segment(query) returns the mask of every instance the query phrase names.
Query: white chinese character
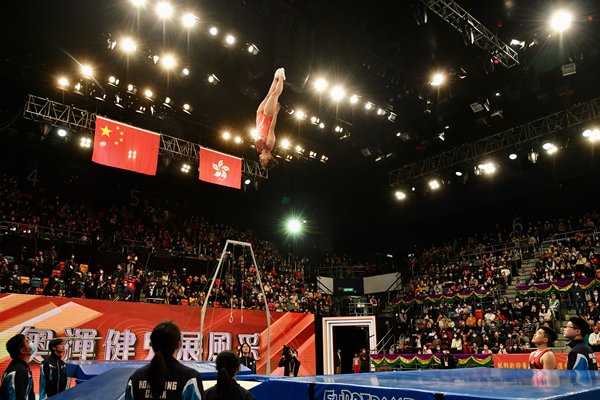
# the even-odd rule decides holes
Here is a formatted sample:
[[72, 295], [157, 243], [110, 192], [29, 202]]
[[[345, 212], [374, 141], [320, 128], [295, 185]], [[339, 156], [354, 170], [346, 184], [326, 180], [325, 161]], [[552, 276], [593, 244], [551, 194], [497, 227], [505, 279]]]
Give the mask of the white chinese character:
[[107, 337], [104, 345], [105, 349], [105, 360], [127, 360], [131, 357], [135, 357], [135, 350], [134, 346], [137, 339], [134, 333], [127, 329], [123, 332], [113, 329], [109, 329], [107, 333]]
[[66, 337], [73, 338], [65, 341], [65, 360], [71, 360], [78, 359], [80, 360], [95, 359], [96, 355], [96, 351], [97, 329], [67, 328], [66, 327], [65, 332]]
[[259, 333], [255, 333], [251, 334], [238, 334], [238, 340], [240, 347], [247, 343], [250, 347], [252, 356], [256, 361], [261, 359], [258, 353], [259, 347]]
[[44, 330], [36, 329], [33, 327], [25, 327], [21, 333], [27, 337], [29, 341], [35, 344], [36, 350], [33, 354], [31, 360], [41, 364], [45, 357], [50, 356], [49, 345], [49, 341], [54, 338], [54, 332], [51, 330]]
[[181, 338], [182, 346], [179, 350], [176, 356], [177, 360], [186, 361], [200, 361], [200, 338], [201, 340], [200, 332], [182, 332]]
[[232, 349], [232, 338], [231, 333], [227, 332], [209, 332], [209, 356], [208, 361], [215, 361], [217, 356], [221, 351], [230, 350]]

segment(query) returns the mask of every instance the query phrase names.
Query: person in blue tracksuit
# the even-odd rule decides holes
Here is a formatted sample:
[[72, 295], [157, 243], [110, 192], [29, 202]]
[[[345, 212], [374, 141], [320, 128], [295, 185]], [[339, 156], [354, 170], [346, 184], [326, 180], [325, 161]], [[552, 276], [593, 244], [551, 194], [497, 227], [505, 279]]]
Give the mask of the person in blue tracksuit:
[[29, 341], [25, 335], [21, 334], [17, 334], [9, 339], [6, 344], [6, 349], [12, 360], [2, 375], [2, 381], [0, 387], [0, 400], [35, 400], [32, 374], [28, 362], [36, 349], [34, 343]]
[[40, 367], [40, 373], [39, 400], [44, 400], [66, 390], [67, 388], [66, 364], [62, 359], [65, 349], [64, 344], [62, 339], [54, 339], [49, 342], [49, 348], [51, 353], [42, 363]]
[[564, 330], [564, 337], [570, 340], [568, 346], [572, 348], [568, 354], [567, 365], [567, 370], [598, 370], [597, 360], [591, 347], [585, 343], [583, 339], [590, 329], [588, 322], [584, 319], [576, 316], [577, 317], [571, 317]]
[[202, 382], [199, 371], [185, 366], [176, 360], [174, 356], [181, 346], [181, 333], [179, 328], [173, 321], [165, 321], [156, 326], [153, 330], [150, 337], [151, 346], [155, 353], [150, 363], [136, 371], [128, 380], [125, 393], [125, 400], [157, 399], [178, 400], [202, 400], [204, 392]]

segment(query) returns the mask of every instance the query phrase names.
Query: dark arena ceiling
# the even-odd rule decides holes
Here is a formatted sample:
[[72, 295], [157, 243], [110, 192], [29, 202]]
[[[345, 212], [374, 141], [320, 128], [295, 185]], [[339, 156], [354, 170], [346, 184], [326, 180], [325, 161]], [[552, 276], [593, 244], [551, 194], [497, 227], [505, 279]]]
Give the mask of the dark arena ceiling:
[[[569, 193], [588, 200], [587, 190], [598, 183], [598, 163], [581, 133], [590, 127], [584, 123], [492, 155], [499, 169], [495, 177], [476, 176], [473, 169], [483, 159], [460, 163], [451, 168], [435, 172], [443, 187], [434, 194], [427, 186], [427, 177], [390, 186], [390, 172], [520, 125], [600, 97], [599, 27], [600, 5], [596, 0], [566, 1], [467, 0], [453, 1], [326, 1], [304, 0], [172, 1], [173, 17], [161, 20], [154, 11], [159, 1], [148, 1], [138, 9], [131, 0], [80, 1], [4, 1], [2, 18], [4, 32], [2, 66], [2, 131], [26, 133], [40, 128], [18, 117], [29, 93], [249, 159], [257, 159], [250, 136], [256, 108], [267, 91], [276, 67], [286, 68], [287, 80], [281, 100], [283, 108], [277, 126], [278, 146], [285, 138], [292, 144], [290, 151], [276, 147], [280, 160], [267, 179], [239, 194], [198, 183], [207, 193], [231, 198], [240, 210], [249, 207], [257, 220], [290, 206], [318, 222], [323, 235], [351, 247], [358, 243], [372, 243], [373, 249], [428, 235], [431, 224], [478, 221], [492, 208], [499, 217], [539, 210], [539, 199], [560, 208], [555, 191], [568, 186]], [[562, 33], [552, 31], [549, 20], [554, 11], [565, 8], [573, 13], [572, 27]], [[438, 16], [433, 10], [458, 4], [470, 17]], [[483, 48], [477, 45], [483, 26], [500, 46]], [[130, 104], [118, 108], [115, 98], [126, 99], [129, 83], [138, 90]], [[560, 152], [548, 157], [541, 147], [545, 140], [555, 140]], [[128, 56], [121, 50], [126, 36], [135, 39], [136, 50]], [[187, 30], [179, 22], [186, 11], [194, 14], [196, 24]], [[178, 64], [168, 73], [160, 66], [170, 53]], [[345, 90], [341, 99], [335, 102], [328, 91], [338, 85]], [[440, 71], [446, 78], [441, 86], [431, 86], [432, 74]], [[319, 94], [314, 87], [320, 77], [330, 82], [327, 90]], [[241, 145], [222, 139], [224, 130], [242, 139]], [[81, 78], [80, 66], [89, 65], [94, 69], [91, 78]], [[509, 48], [515, 59], [507, 63], [497, 48]], [[539, 151], [539, 161], [533, 165], [526, 157], [531, 150]], [[394, 198], [395, 190], [403, 190], [408, 196], [402, 203]], [[72, 88], [80, 81], [88, 95], [76, 94]], [[70, 86], [60, 89], [57, 84], [58, 77], [67, 77]], [[143, 90], [152, 89], [154, 100], [144, 99]], [[229, 33], [236, 38], [233, 44], [224, 43]], [[511, 151], [519, 156], [513, 163], [507, 159]], [[191, 105], [191, 113], [182, 112], [183, 103]], [[457, 168], [466, 172], [459, 180], [454, 173]], [[306, 149], [302, 155], [294, 151], [297, 144]], [[161, 105], [167, 96], [171, 99], [171, 107]], [[210, 75], [217, 77], [216, 84], [207, 82]], [[145, 103], [145, 113], [134, 111]], [[214, 36], [209, 32], [212, 26], [219, 30]], [[110, 85], [109, 76], [119, 79]], [[349, 101], [356, 94], [357, 104]]]

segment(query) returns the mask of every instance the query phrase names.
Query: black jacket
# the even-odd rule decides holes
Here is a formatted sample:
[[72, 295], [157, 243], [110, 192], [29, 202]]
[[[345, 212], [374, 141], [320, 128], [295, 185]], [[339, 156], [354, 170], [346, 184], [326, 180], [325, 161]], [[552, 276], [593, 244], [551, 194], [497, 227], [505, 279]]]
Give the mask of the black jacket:
[[40, 385], [39, 390], [40, 392], [39, 399], [42, 400], [55, 395], [66, 390], [67, 386], [66, 363], [60, 358], [53, 354], [52, 354], [43, 361], [40, 367]]
[[35, 400], [35, 396], [34, 391], [32, 375], [31, 371], [27, 363], [22, 360], [18, 359], [10, 362], [2, 377], [2, 382], [0, 388], [0, 400]]
[[207, 390], [205, 395], [204, 400], [255, 400], [255, 396], [250, 392], [246, 389], [242, 387], [236, 382], [235, 382], [234, 386], [226, 393], [222, 397], [218, 396], [217, 389], [216, 385], [212, 387]]
[[[170, 356], [166, 358], [167, 372], [163, 394], [158, 398], [170, 400], [202, 400], [204, 391], [200, 374], [197, 370], [187, 367], [177, 361], [177, 360]], [[126, 387], [125, 400], [155, 399], [152, 394], [148, 380], [148, 376], [149, 364], [137, 370], [129, 379]]]

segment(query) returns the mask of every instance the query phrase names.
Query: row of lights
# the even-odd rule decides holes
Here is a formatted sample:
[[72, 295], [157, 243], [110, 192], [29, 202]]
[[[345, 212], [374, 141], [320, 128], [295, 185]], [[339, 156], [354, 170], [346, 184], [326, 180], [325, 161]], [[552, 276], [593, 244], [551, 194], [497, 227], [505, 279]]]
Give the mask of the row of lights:
[[[317, 159], [325, 164], [329, 159], [325, 154], [319, 156], [317, 152], [310, 150], [309, 151], [301, 145], [293, 145], [289, 139], [285, 138], [279, 140], [279, 147], [286, 152], [288, 152], [293, 149], [297, 156], [300, 157], [306, 156], [310, 159]], [[222, 139], [225, 141], [232, 141], [236, 144], [240, 144], [244, 143], [243, 138], [239, 135], [233, 135], [228, 131], [224, 131], [222, 134]], [[253, 141], [257, 139], [257, 134], [255, 129], [253, 129], [250, 135]], [[290, 154], [285, 154], [285, 161], [292, 161], [294, 157]]]
[[[154, 5], [154, 10], [159, 19], [160, 19], [164, 22], [172, 18], [175, 14], [175, 10], [172, 4], [167, 1], [159, 1]], [[200, 20], [200, 18], [192, 12], [188, 12], [181, 13], [180, 18], [181, 25], [189, 31], [189, 30], [193, 29]], [[246, 43], [244, 48], [250, 55], [257, 55], [259, 51], [258, 47], [252, 43]], [[224, 44], [231, 46], [237, 43], [237, 39], [234, 35], [229, 33], [224, 36]], [[132, 0], [133, 5], [139, 10], [146, 5], [146, 0]], [[213, 25], [207, 31], [209, 35], [216, 37], [219, 35], [219, 31], [218, 27]], [[108, 43], [112, 50], [117, 44]]]
[[[482, 175], [486, 176], [490, 176], [497, 172], [499, 165], [492, 161], [486, 161], [481, 163], [480, 163], [474, 167], [474, 174], [478, 176]], [[582, 136], [587, 140], [592, 143], [600, 142], [600, 128], [593, 128], [582, 131]], [[557, 145], [551, 142], [545, 142], [542, 146], [548, 156], [555, 155], [559, 149]], [[428, 180], [427, 184], [430, 190], [435, 191], [441, 188], [443, 181], [436, 178]], [[396, 199], [401, 201], [407, 199], [408, 195], [406, 191], [400, 190], [396, 190], [393, 195]], [[537, 163], [539, 157], [539, 153], [532, 149], [528, 154], [528, 160], [533, 164]], [[457, 170], [455, 172], [455, 176], [464, 178], [468, 177], [465, 171]], [[516, 153], [512, 153], [507, 157], [511, 160], [515, 160], [519, 157]], [[412, 186], [411, 189], [412, 192], [416, 191], [416, 187]]]
[[[64, 75], [57, 78], [56, 82], [59, 89], [63, 90], [72, 89], [75, 93], [82, 94], [89, 94], [93, 92], [94, 98], [101, 101], [105, 101], [108, 95], [103, 90], [95, 88], [95, 84], [85, 81], [78, 80], [71, 88], [70, 79]], [[94, 78], [93, 69], [88, 65], [85, 64], [81, 66], [81, 73], [84, 79], [89, 80]], [[151, 88], [146, 88], [141, 93], [149, 102], [155, 102], [158, 98]], [[130, 83], [125, 88], [128, 95], [138, 95], [138, 89], [135, 85]], [[113, 87], [119, 87], [120, 81], [116, 76], [109, 76], [106, 82]], [[120, 94], [116, 94], [114, 100], [116, 107], [124, 108], [124, 98]], [[167, 96], [162, 101], [162, 106], [173, 110], [174, 104], [171, 98]], [[191, 114], [193, 107], [188, 103], [181, 104], [181, 110], [187, 114]], [[142, 105], [138, 105], [136, 111], [142, 113], [146, 113], [147, 107]], [[93, 87], [89, 93], [84, 93], [86, 84]], [[156, 107], [150, 105], [152, 115]]]

